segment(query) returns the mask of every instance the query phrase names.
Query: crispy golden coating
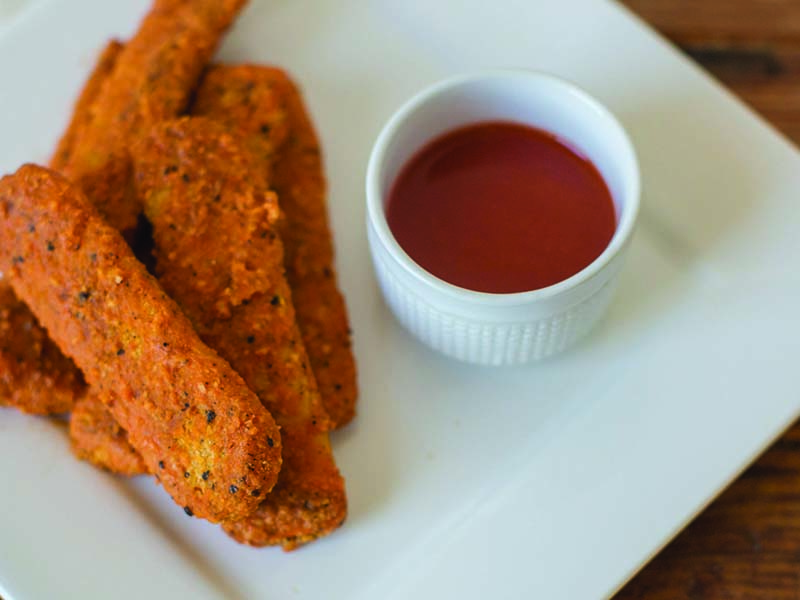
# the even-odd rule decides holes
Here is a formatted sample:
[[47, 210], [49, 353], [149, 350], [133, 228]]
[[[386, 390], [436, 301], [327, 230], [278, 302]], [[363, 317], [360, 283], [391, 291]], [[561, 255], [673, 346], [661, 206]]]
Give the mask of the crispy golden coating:
[[117, 475], [130, 476], [150, 474], [141, 456], [131, 444], [127, 433], [116, 421], [107, 407], [102, 396], [95, 390], [91, 390], [76, 402], [70, 417], [69, 437], [72, 451], [77, 458], [88, 462], [101, 469]]
[[[193, 89], [222, 35], [246, 0], [156, 0], [137, 33], [124, 48], [119, 41], [111, 41], [102, 52], [75, 106], [72, 119], [53, 156], [51, 166], [76, 181], [114, 227], [131, 237], [141, 208], [130, 184], [131, 172], [127, 149], [136, 136], [160, 120], [176, 116], [186, 108]], [[83, 387], [80, 374], [68, 359], [64, 358], [23, 304], [14, 298], [4, 282], [0, 282], [0, 404], [39, 414], [68, 410]]]
[[75, 104], [71, 120], [58, 145], [50, 163], [52, 169], [59, 171], [70, 163], [76, 139], [81, 135], [84, 129], [91, 127], [94, 112], [93, 105], [105, 81], [112, 71], [123, 46], [122, 41], [111, 39], [101, 52], [96, 63], [85, 84]]
[[[7, 282], [0, 278], [0, 406], [12, 406], [24, 412], [36, 414], [49, 414], [68, 412], [85, 387], [82, 376], [71, 360], [67, 359], [47, 336], [25, 304], [17, 299]], [[76, 103], [72, 119], [58, 146], [52, 161], [52, 167], [58, 170], [69, 160], [75, 138], [91, 119], [91, 106], [103, 82], [110, 72], [122, 47], [118, 41], [112, 39], [101, 53]]]
[[175, 298], [205, 342], [231, 363], [271, 412], [282, 429], [284, 462], [277, 484], [251, 518], [224, 526], [239, 540], [260, 545], [283, 544], [287, 549], [330, 532], [342, 522], [347, 511], [344, 484], [333, 459], [327, 433], [329, 426], [295, 319], [290, 289], [284, 275], [282, 242], [273, 227], [278, 213], [275, 195], [267, 191], [266, 182], [258, 176], [250, 156], [220, 124], [197, 117], [160, 124], [134, 151], [137, 185], [153, 228], [157, 272], [164, 289]]
[[129, 181], [130, 172], [128, 150], [131, 144], [155, 123], [177, 116], [186, 108], [192, 91], [220, 38], [247, 0], [155, 0], [153, 6], [142, 22], [137, 32], [119, 53], [112, 70], [99, 87], [97, 95], [87, 111], [92, 115], [72, 137], [71, 150], [66, 153], [66, 159], [57, 161], [61, 171], [81, 187], [110, 223], [120, 231], [126, 232], [135, 228], [140, 207]]
[[281, 230], [285, 248], [286, 273], [293, 295], [297, 318], [326, 410], [337, 428], [347, 423], [354, 417], [357, 392], [355, 361], [352, 353], [346, 305], [337, 285], [332, 240], [327, 216], [326, 189], [319, 142], [299, 91], [283, 70], [257, 66], [214, 66], [206, 72], [191, 110], [192, 114], [209, 117], [222, 123], [242, 139], [264, 167], [274, 164], [271, 183], [277, 194], [286, 221]]
[[82, 375], [71, 360], [65, 357], [51, 340], [24, 303], [18, 300], [12, 289], [5, 280], [0, 280], [0, 406], [9, 406], [31, 414], [54, 414], [68, 412], [85, 388]]
[[193, 116], [204, 116], [221, 123], [238, 138], [240, 143], [252, 153], [267, 181], [273, 182], [273, 168], [280, 152], [290, 135], [290, 126], [286, 100], [271, 78], [264, 76], [265, 67], [244, 65], [238, 66], [216, 65], [208, 68], [203, 77], [190, 111]]
[[0, 180], [0, 270], [6, 273], [17, 295], [26, 302], [57, 344], [81, 368], [88, 382], [102, 395], [116, 421], [126, 429], [131, 442], [174, 499], [189, 513], [214, 521], [245, 517], [256, 509], [261, 495], [273, 487], [281, 463], [279, 430], [268, 412], [231, 366], [201, 342], [187, 318], [135, 258], [119, 233], [103, 220], [78, 189], [54, 171], [27, 164], [16, 173]]
[[347, 501], [343, 481], [334, 462], [329, 443], [328, 436], [311, 423], [296, 423], [281, 426], [285, 445], [284, 462], [278, 483], [254, 513], [245, 519], [223, 523], [223, 529], [238, 542], [254, 546], [281, 545], [284, 550], [290, 550], [332, 532], [344, 522], [347, 512]]
[[130, 444], [127, 433], [115, 420], [95, 391], [91, 391], [74, 405], [70, 418], [70, 437], [72, 452], [80, 459], [85, 460], [114, 473], [130, 476], [146, 473], [147, 469], [142, 457]]

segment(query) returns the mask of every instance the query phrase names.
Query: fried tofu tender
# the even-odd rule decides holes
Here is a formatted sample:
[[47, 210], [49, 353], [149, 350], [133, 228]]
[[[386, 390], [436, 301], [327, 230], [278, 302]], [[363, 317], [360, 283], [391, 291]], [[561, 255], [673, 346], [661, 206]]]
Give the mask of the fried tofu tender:
[[273, 487], [281, 464], [280, 436], [277, 425], [259, 400], [227, 362], [201, 342], [186, 316], [138, 262], [117, 230], [108, 225], [78, 188], [55, 172], [35, 165], [26, 165], [0, 181], [0, 271], [5, 273], [18, 296], [29, 306], [57, 344], [81, 368], [88, 382], [102, 395], [115, 420], [128, 432], [131, 443], [171, 496], [188, 513], [213, 521], [244, 518], [256, 510], [261, 495]]
[[292, 291], [297, 319], [326, 410], [336, 427], [344, 426], [354, 418], [357, 393], [356, 368], [351, 346], [349, 322], [344, 299], [338, 287], [334, 264], [334, 253], [326, 206], [326, 188], [319, 142], [299, 90], [284, 71], [270, 66], [212, 66], [204, 76], [191, 109], [191, 114], [211, 118], [223, 124], [238, 137], [255, 156], [265, 172], [271, 175], [270, 182], [277, 194], [285, 220], [281, 228], [285, 251], [286, 274]]
[[332, 531], [346, 518], [345, 484], [334, 462], [327, 434], [329, 425], [295, 318], [291, 292], [284, 274], [283, 245], [274, 228], [278, 215], [277, 201], [248, 154], [222, 125], [201, 118], [186, 118], [157, 126], [134, 151], [137, 185], [153, 228], [157, 272], [160, 282], [188, 315], [203, 340], [231, 363], [278, 421], [283, 437], [283, 466], [276, 486], [251, 517], [223, 525], [237, 540], [259, 545], [281, 544], [288, 549]]
[[127, 433], [115, 420], [95, 390], [91, 390], [88, 395], [78, 400], [73, 409], [70, 418], [70, 438], [72, 451], [79, 458], [117, 474], [128, 476], [140, 475], [147, 472], [147, 468], [141, 456], [130, 444]]
[[[134, 141], [156, 123], [176, 116], [186, 109], [192, 92], [221, 37], [247, 0], [156, 0], [136, 33], [118, 54], [109, 75], [103, 80], [95, 97], [87, 111], [91, 115], [77, 131], [68, 131], [61, 149], [54, 162], [65, 175], [80, 186], [113, 226], [124, 233], [135, 229], [141, 208], [130, 182], [131, 169], [128, 149]], [[72, 147], [66, 153], [62, 147], [68, 144]]]

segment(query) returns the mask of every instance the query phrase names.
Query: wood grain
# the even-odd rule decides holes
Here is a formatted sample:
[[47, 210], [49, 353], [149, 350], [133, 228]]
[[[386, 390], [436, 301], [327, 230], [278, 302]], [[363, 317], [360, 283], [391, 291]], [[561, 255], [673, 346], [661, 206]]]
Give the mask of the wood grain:
[[625, 4], [696, 60], [793, 141], [800, 144], [800, 0], [625, 0]]
[[800, 41], [800, 13], [797, 0], [625, 0], [625, 4], [664, 34], [680, 43], [698, 43], [702, 44], [719, 42], [748, 44], [757, 43], [795, 43]]
[[[799, 421], [616, 596], [616, 600], [757, 600], [797, 600], [800, 596], [800, 425]], [[800, 0], [626, 0], [626, 4], [710, 71], [795, 143], [800, 143]]]

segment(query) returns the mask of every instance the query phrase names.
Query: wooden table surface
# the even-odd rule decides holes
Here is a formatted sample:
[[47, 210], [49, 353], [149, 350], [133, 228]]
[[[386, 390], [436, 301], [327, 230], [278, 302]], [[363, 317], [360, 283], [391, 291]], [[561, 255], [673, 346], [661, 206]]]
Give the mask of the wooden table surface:
[[[717, 600], [790, 600], [800, 599], [800, 422], [796, 424], [616, 596], [614, 600]], [[696, 60], [787, 136], [800, 146], [800, 0], [623, 0], [625, 4]]]

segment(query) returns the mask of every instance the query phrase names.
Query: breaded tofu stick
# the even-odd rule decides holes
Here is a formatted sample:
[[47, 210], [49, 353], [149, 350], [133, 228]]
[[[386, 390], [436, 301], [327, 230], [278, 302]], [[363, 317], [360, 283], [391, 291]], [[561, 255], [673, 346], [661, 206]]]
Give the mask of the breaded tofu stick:
[[213, 521], [242, 518], [254, 512], [262, 495], [273, 487], [281, 464], [278, 427], [259, 400], [227, 362], [201, 342], [187, 318], [135, 258], [119, 232], [106, 223], [78, 188], [55, 172], [33, 165], [24, 165], [17, 173], [0, 179], [0, 268], [8, 277], [16, 293], [27, 304], [62, 350], [81, 368], [88, 382], [102, 395], [116, 421], [127, 430], [131, 442], [176, 502], [188, 513]]
[[72, 361], [64, 356], [56, 345], [48, 337], [26, 305], [18, 299], [4, 278], [0, 283], [0, 406], [14, 407], [23, 412], [42, 415], [64, 413], [71, 410], [77, 398], [83, 393], [86, 387], [81, 374]]
[[72, 154], [76, 139], [80, 136], [85, 129], [90, 128], [94, 114], [93, 107], [105, 81], [110, 75], [123, 48], [123, 44], [118, 40], [112, 38], [101, 52], [94, 67], [87, 80], [74, 106], [71, 121], [58, 144], [49, 166], [55, 170], [60, 171], [71, 162]]
[[[77, 398], [84, 392], [85, 386], [82, 376], [71, 360], [67, 359], [50, 339], [25, 304], [17, 298], [7, 282], [0, 277], [0, 406], [12, 406], [24, 412], [36, 414], [51, 414], [67, 412], [71, 410]], [[110, 72], [122, 45], [117, 41], [112, 39], [101, 53], [76, 103], [72, 119], [51, 162], [56, 171], [68, 160], [76, 136], [91, 119], [90, 108], [103, 82]]]
[[329, 427], [296, 321], [290, 290], [284, 275], [282, 242], [273, 227], [278, 213], [276, 199], [255, 171], [250, 157], [221, 124], [197, 117], [162, 123], [134, 149], [137, 187], [153, 229], [157, 274], [165, 290], [179, 303], [204, 341], [230, 363], [265, 404], [281, 427], [283, 442], [283, 466], [276, 486], [251, 518], [224, 526], [239, 541], [260, 545], [281, 543], [287, 549], [330, 532], [344, 520], [346, 513], [344, 482], [334, 462], [327, 434]]
[[[353, 419], [357, 394], [355, 361], [352, 353], [348, 317], [344, 300], [337, 286], [333, 247], [326, 206], [326, 187], [318, 139], [299, 91], [283, 70], [257, 66], [221, 66], [212, 67], [206, 71], [190, 113], [218, 120], [241, 137], [263, 165], [274, 165], [271, 183], [278, 196], [286, 221], [281, 231], [285, 247], [287, 276], [292, 292], [298, 321], [325, 408], [337, 428]], [[277, 106], [272, 98], [277, 94], [281, 101]]]
[[70, 417], [70, 438], [72, 451], [79, 458], [120, 475], [131, 476], [142, 474], [148, 471], [141, 456], [130, 444], [127, 433], [116, 421], [107, 408], [96, 390], [90, 390], [88, 394], [76, 402]]
[[187, 107], [192, 91], [223, 34], [247, 0], [155, 0], [136, 33], [126, 44], [117, 57], [109, 76], [103, 81], [96, 97], [89, 110], [91, 116], [78, 131], [73, 132], [72, 150], [66, 154], [66, 160], [55, 159], [63, 173], [79, 185], [113, 226], [124, 233], [135, 229], [140, 208], [130, 184], [129, 146], [144, 132], [157, 122], [177, 116]]

